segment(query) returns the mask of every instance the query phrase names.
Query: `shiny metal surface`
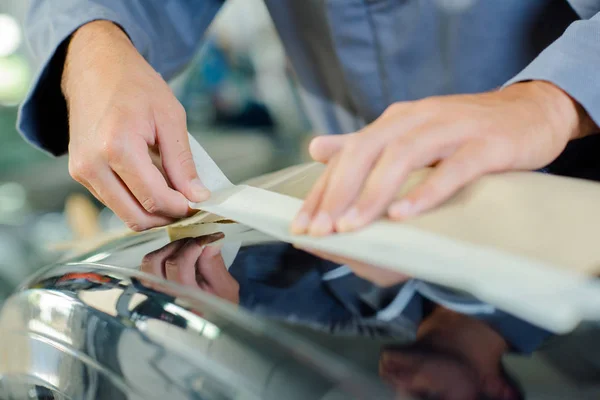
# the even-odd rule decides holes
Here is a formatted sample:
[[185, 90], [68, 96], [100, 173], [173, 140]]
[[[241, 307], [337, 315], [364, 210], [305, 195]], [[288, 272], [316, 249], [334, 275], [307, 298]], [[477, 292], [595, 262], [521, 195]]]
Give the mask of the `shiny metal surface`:
[[[352, 286], [337, 292], [322, 280], [323, 271], [338, 267], [259, 235], [243, 231], [240, 236], [191, 238], [171, 243], [163, 232], [150, 232], [117, 241], [85, 255], [47, 267], [29, 279], [5, 304], [0, 316], [0, 399], [339, 399], [408, 399], [407, 391], [418, 398], [461, 400], [518, 398], [507, 392], [503, 397], [486, 397], [481, 393], [494, 391], [492, 378], [509, 380], [527, 399], [597, 399], [600, 394], [600, 325], [588, 324], [568, 337], [551, 337], [534, 356], [513, 354], [502, 337], [481, 322], [435, 307], [412, 335], [409, 328], [371, 317], [368, 311], [347, 313], [350, 304], [339, 293], [351, 293]], [[242, 238], [246, 245], [228, 270], [219, 258], [218, 252], [206, 250], [213, 240], [236, 241]], [[364, 291], [368, 281], [353, 281]]]
[[[335, 357], [318, 351], [308, 343], [264, 322], [243, 314], [234, 307], [200, 291], [193, 291], [132, 269], [91, 262], [70, 262], [47, 268], [24, 285], [5, 305], [0, 318], [0, 373], [0, 393], [3, 398], [125, 399], [246, 399], [367, 398], [368, 393], [386, 394], [383, 387]], [[128, 251], [142, 249], [149, 243], [157, 244], [151, 237], [128, 239], [113, 246], [112, 258], [127, 258]], [[94, 258], [101, 259], [103, 253], [99, 251]]]

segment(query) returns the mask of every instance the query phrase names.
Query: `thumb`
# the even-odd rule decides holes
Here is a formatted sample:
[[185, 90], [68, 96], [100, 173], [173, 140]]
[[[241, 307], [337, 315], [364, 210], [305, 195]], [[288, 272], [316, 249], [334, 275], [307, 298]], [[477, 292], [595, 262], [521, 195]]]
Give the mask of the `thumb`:
[[311, 141], [309, 148], [310, 155], [316, 162], [326, 163], [342, 148], [352, 134], [346, 134], [342, 135], [334, 135], [318, 136]]
[[175, 117], [167, 117], [160, 120], [157, 117], [157, 130], [158, 142], [164, 169], [166, 174], [174, 189], [183, 194], [189, 201], [196, 202], [200, 202], [206, 200], [210, 197], [210, 192], [202, 183], [197, 173], [192, 153], [191, 153], [186, 123], [185, 110], [181, 115], [178, 112]]

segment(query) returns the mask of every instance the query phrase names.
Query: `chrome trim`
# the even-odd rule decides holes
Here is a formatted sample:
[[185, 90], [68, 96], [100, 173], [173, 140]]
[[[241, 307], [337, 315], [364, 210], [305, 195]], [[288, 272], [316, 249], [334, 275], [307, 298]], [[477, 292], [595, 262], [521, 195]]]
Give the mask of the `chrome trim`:
[[[110, 399], [286, 399], [339, 398], [385, 398], [391, 395], [387, 388], [330, 353], [274, 324], [250, 315], [236, 306], [201, 291], [188, 288], [136, 270], [100, 263], [74, 261], [44, 268], [29, 279], [5, 304], [0, 315], [0, 398], [21, 398]], [[120, 241], [118, 248], [141, 244], [139, 238]]]

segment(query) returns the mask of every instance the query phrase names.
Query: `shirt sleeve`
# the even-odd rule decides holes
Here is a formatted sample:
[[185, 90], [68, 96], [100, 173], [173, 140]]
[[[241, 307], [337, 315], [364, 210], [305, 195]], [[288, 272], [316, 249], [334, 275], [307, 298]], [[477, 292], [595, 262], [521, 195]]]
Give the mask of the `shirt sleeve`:
[[412, 279], [403, 284], [394, 299], [384, 308], [377, 312], [377, 318], [386, 321], [396, 321], [400, 319], [407, 319], [417, 326], [427, 317], [423, 311], [423, 301], [427, 300], [448, 309], [484, 322], [504, 338], [509, 345], [512, 351], [525, 354], [530, 354], [544, 344], [546, 340], [552, 336], [550, 332], [502, 311], [491, 305], [483, 302], [468, 293], [460, 292], [438, 285], [415, 279]]
[[600, 12], [590, 18], [572, 23], [562, 36], [549, 46], [522, 71], [509, 81], [504, 86], [519, 82], [531, 80], [542, 80], [550, 82], [559, 87], [567, 93], [585, 109], [596, 124], [600, 124], [600, 82], [598, 68], [600, 64]]
[[28, 142], [54, 155], [60, 155], [66, 152], [68, 143], [68, 119], [66, 103], [61, 91], [60, 84], [68, 41], [73, 32], [86, 23], [96, 20], [109, 20], [120, 26], [128, 35], [137, 49], [146, 59], [165, 79], [169, 79], [183, 68], [192, 58], [205, 31], [222, 4], [222, 0], [60, 0], [32, 0], [27, 22], [27, 34], [29, 45], [40, 66], [30, 90], [20, 108], [17, 126], [20, 132]]

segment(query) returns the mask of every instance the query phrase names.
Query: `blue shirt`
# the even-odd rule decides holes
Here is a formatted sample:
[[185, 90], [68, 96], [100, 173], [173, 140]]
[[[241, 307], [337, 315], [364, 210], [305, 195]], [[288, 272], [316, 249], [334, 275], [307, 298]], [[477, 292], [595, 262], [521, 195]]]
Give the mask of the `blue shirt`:
[[[264, 0], [298, 78], [305, 108], [316, 132], [336, 134], [357, 130], [380, 115], [385, 108], [394, 102], [453, 93], [471, 93], [485, 91], [516, 82], [534, 79], [549, 81], [560, 87], [583, 105], [596, 123], [600, 123], [600, 81], [597, 68], [600, 63], [600, 0], [469, 0], [467, 8], [448, 7], [449, 0]], [[68, 37], [80, 26], [96, 19], [110, 20], [120, 25], [152, 66], [168, 80], [189, 62], [201, 42], [202, 36], [222, 4], [222, 0], [32, 0], [27, 31], [32, 50], [42, 65], [30, 92], [21, 109], [18, 127], [28, 141], [56, 155], [67, 152], [68, 132], [66, 105], [60, 91], [60, 79]], [[582, 177], [595, 177], [600, 166], [597, 155], [599, 136], [591, 136], [594, 146], [571, 144], [555, 172], [573, 174], [574, 164]]]
[[415, 339], [418, 327], [427, 315], [427, 302], [432, 303], [485, 322], [505, 339], [514, 352], [530, 353], [536, 350], [552, 335], [547, 331], [506, 313], [467, 294], [457, 292], [441, 286], [414, 279], [388, 288], [379, 287], [357, 276], [346, 266], [341, 266], [300, 251], [287, 244], [275, 243], [243, 247], [228, 271], [240, 284], [240, 305], [251, 312], [337, 334], [393, 338], [403, 341]]

